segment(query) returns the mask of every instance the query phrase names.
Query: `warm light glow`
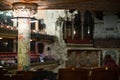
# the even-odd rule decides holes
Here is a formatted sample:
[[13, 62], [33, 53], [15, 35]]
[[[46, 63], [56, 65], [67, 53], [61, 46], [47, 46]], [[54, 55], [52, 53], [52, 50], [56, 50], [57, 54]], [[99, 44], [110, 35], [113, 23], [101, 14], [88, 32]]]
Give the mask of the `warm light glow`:
[[33, 41], [31, 38], [30, 41]]
[[73, 32], [74, 36], [76, 33], [75, 29]]
[[1, 36], [0, 39], [3, 39]]

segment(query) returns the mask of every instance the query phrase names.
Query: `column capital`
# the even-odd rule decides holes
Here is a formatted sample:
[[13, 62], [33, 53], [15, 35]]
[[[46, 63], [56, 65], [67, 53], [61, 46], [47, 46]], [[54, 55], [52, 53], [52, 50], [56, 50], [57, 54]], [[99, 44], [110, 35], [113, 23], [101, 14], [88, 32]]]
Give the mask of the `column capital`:
[[33, 17], [37, 12], [37, 7], [38, 7], [37, 3], [31, 3], [21, 2], [17, 2], [12, 4], [13, 13], [13, 17]]

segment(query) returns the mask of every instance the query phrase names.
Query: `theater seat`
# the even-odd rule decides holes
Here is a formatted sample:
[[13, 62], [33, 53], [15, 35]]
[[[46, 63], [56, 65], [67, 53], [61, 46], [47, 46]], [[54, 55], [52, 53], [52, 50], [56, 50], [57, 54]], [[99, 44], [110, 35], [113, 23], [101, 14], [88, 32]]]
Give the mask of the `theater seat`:
[[67, 68], [69, 69], [63, 68], [65, 69], [59, 69], [58, 76], [58, 80], [88, 80], [89, 76], [88, 78], [89, 74], [88, 76], [89, 70], [85, 69], [81, 69], [71, 68]]
[[92, 73], [91, 78], [93, 80], [119, 80], [119, 73], [117, 72], [119, 72], [118, 68], [95, 68], [97, 69], [92, 69]]

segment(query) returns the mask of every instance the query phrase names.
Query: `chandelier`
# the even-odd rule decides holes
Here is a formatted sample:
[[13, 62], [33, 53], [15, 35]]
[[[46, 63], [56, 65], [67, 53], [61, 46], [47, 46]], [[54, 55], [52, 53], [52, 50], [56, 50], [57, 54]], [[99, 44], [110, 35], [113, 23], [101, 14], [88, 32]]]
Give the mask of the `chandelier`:
[[34, 16], [37, 12], [37, 7], [38, 7], [37, 3], [31, 3], [21, 2], [17, 2], [12, 4], [13, 8], [12, 6], [13, 12], [13, 17], [16, 18], [14, 17], [20, 18], [24, 17], [29, 18], [34, 17]]

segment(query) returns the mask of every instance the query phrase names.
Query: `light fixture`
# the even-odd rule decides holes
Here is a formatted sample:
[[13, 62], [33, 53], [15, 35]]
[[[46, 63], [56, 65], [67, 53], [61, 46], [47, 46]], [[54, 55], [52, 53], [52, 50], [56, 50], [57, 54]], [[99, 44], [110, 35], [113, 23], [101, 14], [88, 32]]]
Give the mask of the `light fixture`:
[[1, 36], [0, 39], [3, 39]]

